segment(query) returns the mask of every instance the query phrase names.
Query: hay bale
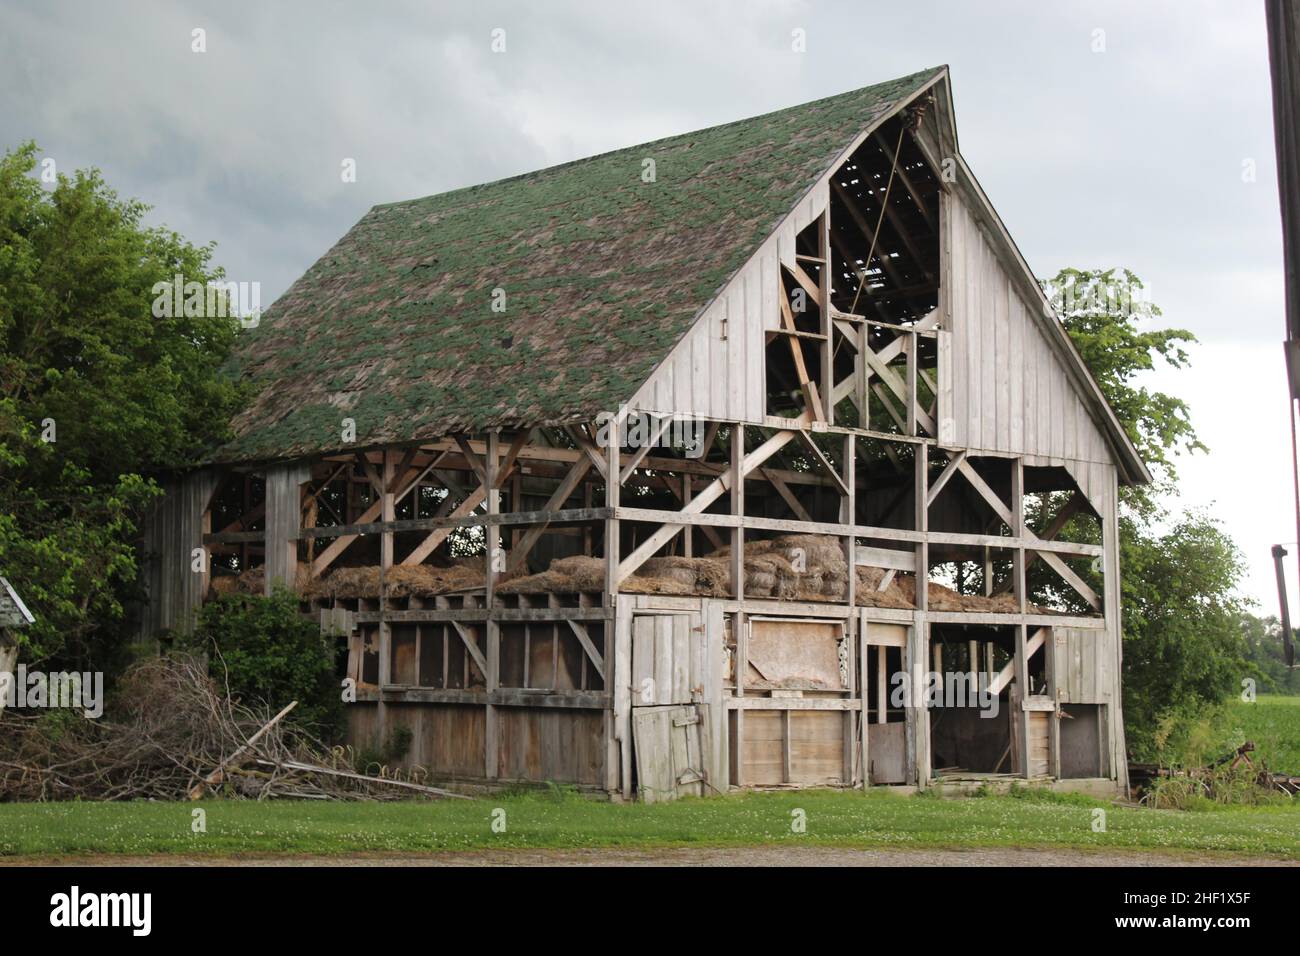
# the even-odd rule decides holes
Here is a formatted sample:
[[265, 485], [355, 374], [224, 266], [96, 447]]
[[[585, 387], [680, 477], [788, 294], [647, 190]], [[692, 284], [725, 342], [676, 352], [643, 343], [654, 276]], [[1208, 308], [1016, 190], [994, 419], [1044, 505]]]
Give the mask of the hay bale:
[[677, 557], [649, 558], [637, 571], [634, 577], [677, 584], [692, 589], [698, 586], [701, 569], [697, 563], [698, 559]]
[[856, 570], [855, 604], [863, 606], [904, 609], [914, 609], [911, 575], [896, 574], [887, 587], [881, 591], [880, 584], [886, 573], [884, 569], [859, 565]]
[[579, 591], [599, 591], [604, 589], [604, 559], [585, 556], [572, 556], [554, 560], [546, 571], [505, 581], [497, 590], [506, 594], [526, 594], [571, 593]]

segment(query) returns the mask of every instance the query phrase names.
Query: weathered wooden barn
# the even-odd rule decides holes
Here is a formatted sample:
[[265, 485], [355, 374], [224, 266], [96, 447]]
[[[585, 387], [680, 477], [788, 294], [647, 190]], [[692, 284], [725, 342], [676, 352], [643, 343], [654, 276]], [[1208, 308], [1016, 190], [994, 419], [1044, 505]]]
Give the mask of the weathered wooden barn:
[[472, 188], [373, 208], [240, 339], [239, 369], [257, 388], [230, 441], [203, 469], [179, 478], [152, 521], [149, 634], [187, 627], [198, 604], [217, 592], [288, 584], [340, 645], [340, 677], [356, 688], [349, 729], [357, 743], [379, 743], [408, 728], [405, 762], [466, 785], [549, 780], [628, 798], [660, 799], [746, 787], [905, 785], [1020, 778], [1107, 790], [1124, 784], [1117, 491], [1150, 476], [958, 149], [948, 69], [940, 68], [804, 105]]

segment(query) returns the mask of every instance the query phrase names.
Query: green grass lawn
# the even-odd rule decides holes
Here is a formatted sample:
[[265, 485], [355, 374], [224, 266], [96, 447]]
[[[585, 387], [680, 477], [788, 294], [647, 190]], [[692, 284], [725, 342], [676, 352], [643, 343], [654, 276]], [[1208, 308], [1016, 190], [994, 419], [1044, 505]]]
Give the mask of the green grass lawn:
[[[1113, 806], [1083, 797], [1026, 792], [1017, 795], [946, 799], [879, 792], [805, 791], [796, 793], [755, 793], [647, 806], [596, 802], [567, 793], [515, 795], [480, 800], [388, 803], [251, 802], [211, 800], [200, 803], [68, 803], [0, 805], [0, 855], [155, 854], [344, 854], [360, 852], [422, 852], [500, 848], [554, 848], [708, 846], [803, 844], [849, 847], [1017, 847], [1138, 848], [1191, 852], [1220, 851], [1300, 859], [1300, 805], [1179, 812]], [[194, 808], [205, 810], [207, 833], [191, 832]], [[1092, 830], [1096, 808], [1106, 809], [1106, 833]], [[493, 832], [494, 810], [505, 812], [505, 832]], [[795, 810], [805, 814], [806, 832], [794, 832]]]
[[1272, 771], [1300, 775], [1300, 697], [1290, 696], [1260, 695], [1254, 703], [1235, 701], [1227, 711], [1226, 720], [1233, 741], [1252, 740], [1256, 745], [1256, 753]]

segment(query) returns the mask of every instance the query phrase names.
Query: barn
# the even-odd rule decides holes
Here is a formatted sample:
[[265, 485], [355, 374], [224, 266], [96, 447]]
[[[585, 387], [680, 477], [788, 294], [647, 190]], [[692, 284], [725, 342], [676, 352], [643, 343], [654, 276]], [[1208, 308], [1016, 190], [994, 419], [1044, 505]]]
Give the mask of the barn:
[[402, 763], [467, 788], [550, 781], [621, 799], [661, 800], [763, 787], [965, 786], [1020, 780], [1107, 793], [1124, 787], [1117, 492], [1151, 477], [958, 148], [949, 72], [942, 67], [788, 109], [449, 193], [374, 207], [295, 283], [238, 345], [237, 368], [256, 396], [203, 467], [175, 477], [146, 528], [150, 600], [142, 630], [150, 640], [191, 626], [195, 609], [218, 593], [288, 587], [337, 644], [353, 742], [371, 745], [403, 737]]

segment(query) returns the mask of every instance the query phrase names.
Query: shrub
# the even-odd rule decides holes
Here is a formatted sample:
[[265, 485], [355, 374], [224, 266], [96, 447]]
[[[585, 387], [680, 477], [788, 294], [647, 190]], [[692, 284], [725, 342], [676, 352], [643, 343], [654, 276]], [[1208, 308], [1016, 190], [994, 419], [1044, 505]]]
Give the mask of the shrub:
[[237, 594], [223, 595], [201, 607], [193, 634], [178, 641], [178, 647], [208, 654], [209, 671], [218, 684], [227, 683], [232, 695], [248, 703], [259, 700], [276, 711], [295, 698], [299, 703], [292, 715], [294, 722], [327, 740], [340, 733], [343, 725], [343, 707], [340, 687], [335, 675], [333, 642], [322, 635], [318, 625], [299, 613], [297, 596], [280, 586], [271, 597]]

